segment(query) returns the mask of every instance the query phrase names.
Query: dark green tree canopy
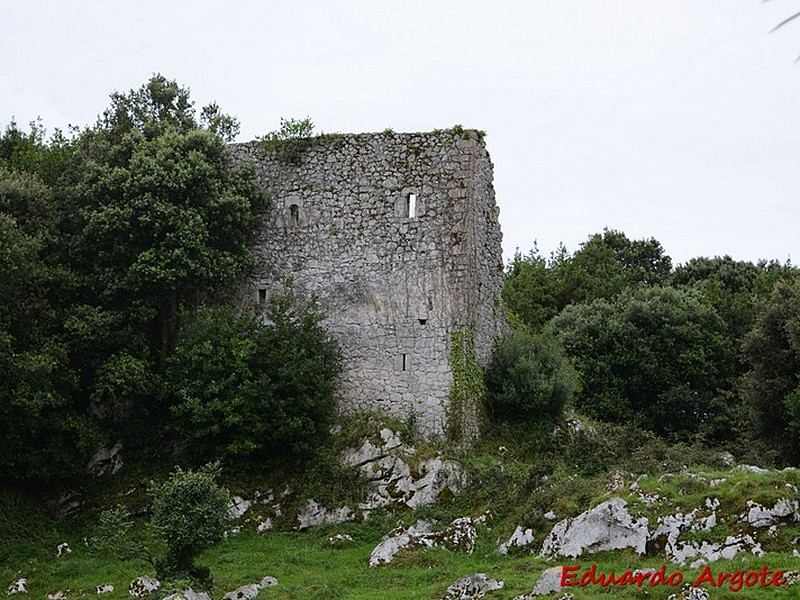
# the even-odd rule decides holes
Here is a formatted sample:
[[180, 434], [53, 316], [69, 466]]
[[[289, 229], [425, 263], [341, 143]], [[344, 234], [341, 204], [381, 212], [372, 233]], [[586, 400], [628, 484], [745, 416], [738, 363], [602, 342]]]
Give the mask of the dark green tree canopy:
[[624, 293], [611, 300], [598, 299], [591, 303], [569, 306], [550, 324], [582, 377], [583, 391], [576, 402], [579, 408], [600, 419], [615, 422], [634, 422], [663, 435], [676, 439], [686, 439], [697, 433], [705, 433], [713, 437], [733, 434], [729, 422], [723, 427], [716, 425], [719, 418], [728, 416], [724, 388], [730, 381], [728, 374], [734, 350], [724, 334], [724, 322], [697, 292], [667, 288], [647, 288]]

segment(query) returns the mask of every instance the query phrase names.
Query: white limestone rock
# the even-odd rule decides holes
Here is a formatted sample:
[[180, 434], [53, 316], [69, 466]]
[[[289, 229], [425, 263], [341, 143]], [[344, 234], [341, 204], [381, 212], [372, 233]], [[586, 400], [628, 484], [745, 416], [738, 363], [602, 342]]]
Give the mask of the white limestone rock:
[[798, 501], [785, 498], [780, 498], [771, 509], [765, 507], [753, 501], [747, 500], [748, 513], [743, 519], [751, 525], [756, 528], [768, 527], [774, 524], [779, 520], [791, 517], [795, 521], [800, 521], [800, 513], [798, 513]]
[[72, 552], [71, 548], [67, 542], [65, 542], [58, 545], [56, 551], [56, 557], [59, 558], [63, 556]]
[[506, 555], [512, 550], [525, 547], [534, 543], [534, 536], [532, 528], [523, 530], [521, 526], [517, 526], [510, 538], [498, 548], [498, 553], [502, 555]]
[[387, 537], [382, 540], [372, 551], [370, 557], [369, 566], [373, 567], [380, 564], [390, 563], [398, 552], [403, 549], [413, 546], [424, 546], [428, 547], [432, 546], [432, 541], [425, 537], [431, 532], [431, 524], [427, 521], [419, 520], [407, 529], [393, 532]]
[[191, 588], [187, 589], [168, 596], [163, 599], [165, 600], [211, 600], [210, 595], [205, 592], [196, 592]]
[[262, 588], [269, 588], [277, 586], [279, 583], [275, 577], [271, 576], [266, 576], [261, 579], [259, 586]]
[[558, 592], [562, 590], [561, 582], [563, 567], [559, 566], [546, 569], [537, 581], [530, 595], [535, 596], [547, 595], [553, 592]]
[[273, 522], [271, 518], [267, 517], [257, 525], [257, 532], [261, 533], [265, 532], [273, 528]]
[[733, 469], [736, 471], [743, 471], [761, 475], [768, 474], [769, 470], [762, 468], [757, 466], [744, 464], [740, 464]]
[[7, 595], [26, 594], [28, 593], [27, 584], [27, 578], [20, 578], [14, 582], [9, 585], [7, 589]]
[[129, 585], [129, 595], [135, 598], [144, 598], [161, 587], [161, 583], [157, 580], [153, 579], [148, 576], [144, 575], [133, 580]]
[[46, 596], [47, 600], [65, 600], [71, 594], [71, 590], [67, 589], [68, 590], [60, 590], [53, 593], [48, 593]]
[[229, 503], [228, 508], [229, 515], [232, 520], [240, 519], [252, 506], [253, 502], [245, 499], [237, 495], [232, 498]]
[[344, 506], [334, 510], [329, 510], [322, 506], [312, 499], [308, 499], [305, 507], [297, 516], [298, 524], [297, 529], [301, 530], [323, 524], [338, 525], [355, 519], [355, 513], [348, 507]]
[[470, 600], [482, 598], [489, 592], [502, 589], [505, 582], [488, 578], [484, 573], [477, 573], [461, 578], [448, 587], [443, 600]]
[[251, 600], [257, 596], [261, 588], [260, 584], [246, 584], [224, 595], [222, 600]]
[[613, 498], [575, 517], [563, 520], [555, 525], [545, 540], [539, 556], [546, 557], [566, 556], [574, 558], [580, 556], [585, 552], [590, 553], [608, 550], [632, 548], [639, 554], [644, 554], [647, 540], [649, 535], [647, 518], [643, 517], [634, 520], [627, 511], [627, 504], [622, 498]]
[[115, 588], [113, 585], [109, 584], [97, 585], [94, 592], [98, 595], [101, 595], [113, 592]]

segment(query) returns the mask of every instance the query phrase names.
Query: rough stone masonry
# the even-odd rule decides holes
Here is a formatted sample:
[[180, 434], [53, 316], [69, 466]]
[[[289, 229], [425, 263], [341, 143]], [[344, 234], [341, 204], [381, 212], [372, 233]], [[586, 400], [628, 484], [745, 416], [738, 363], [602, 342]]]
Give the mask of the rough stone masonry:
[[254, 163], [257, 180], [272, 199], [253, 247], [257, 267], [246, 287], [246, 299], [262, 310], [289, 278], [297, 298], [316, 297], [327, 319], [322, 323], [342, 344], [345, 366], [339, 382], [343, 411], [378, 410], [403, 421], [413, 416], [419, 431], [430, 437], [445, 432], [455, 371], [452, 362], [455, 335], [474, 343], [474, 357], [480, 364], [488, 360], [493, 342], [506, 326], [500, 302], [503, 271], [500, 228], [492, 181], [492, 164], [481, 135], [474, 131], [448, 130], [429, 133], [396, 134], [392, 132], [315, 137], [296, 164], [289, 164], [257, 142], [233, 145], [234, 157]]

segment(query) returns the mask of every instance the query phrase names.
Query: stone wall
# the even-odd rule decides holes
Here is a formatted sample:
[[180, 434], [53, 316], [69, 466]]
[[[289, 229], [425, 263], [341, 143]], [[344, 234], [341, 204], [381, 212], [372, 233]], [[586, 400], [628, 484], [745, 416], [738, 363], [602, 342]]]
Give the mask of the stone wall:
[[255, 243], [256, 273], [247, 286], [247, 298], [261, 308], [289, 277], [299, 298], [315, 296], [327, 317], [324, 324], [342, 344], [346, 366], [339, 382], [344, 410], [377, 409], [404, 420], [413, 414], [420, 430], [427, 435], [440, 435], [446, 427], [448, 396], [454, 379], [449, 357], [454, 332], [472, 331], [478, 361], [486, 361], [504, 322], [499, 306], [502, 278], [501, 234], [492, 184], [492, 165], [484, 144], [475, 132], [440, 131], [420, 134], [361, 134], [315, 138], [296, 165], [287, 163], [255, 142], [233, 145], [234, 156], [255, 164], [257, 180], [273, 199]]

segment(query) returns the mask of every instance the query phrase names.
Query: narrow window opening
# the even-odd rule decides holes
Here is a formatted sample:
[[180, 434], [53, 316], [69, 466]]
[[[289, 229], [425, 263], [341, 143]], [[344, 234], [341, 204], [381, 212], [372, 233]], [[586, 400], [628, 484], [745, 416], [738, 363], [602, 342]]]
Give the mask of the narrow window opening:
[[402, 354], [402, 371], [407, 371], [408, 369], [408, 355], [406, 354]]
[[415, 193], [410, 193], [407, 197], [407, 213], [408, 217], [412, 219], [416, 218], [416, 204], [417, 198]]
[[258, 291], [258, 300], [259, 304], [264, 304], [266, 303], [266, 299], [267, 291], [265, 288], [259, 288]]
[[296, 204], [292, 204], [289, 208], [289, 227], [297, 227], [299, 223], [299, 206]]

